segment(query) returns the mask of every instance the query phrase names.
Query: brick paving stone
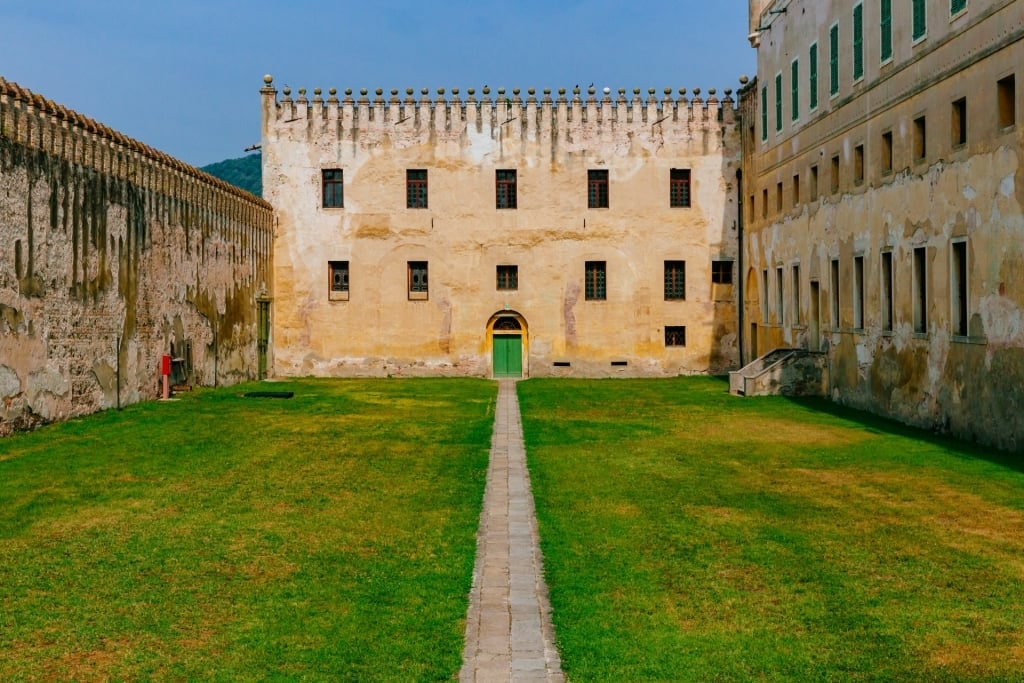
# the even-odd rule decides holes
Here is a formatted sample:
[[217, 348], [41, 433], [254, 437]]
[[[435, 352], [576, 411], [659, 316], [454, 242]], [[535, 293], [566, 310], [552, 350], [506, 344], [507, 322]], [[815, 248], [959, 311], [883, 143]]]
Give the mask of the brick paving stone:
[[476, 562], [467, 623], [463, 666], [460, 672], [460, 681], [476, 683], [499, 681], [506, 683], [564, 683], [556, 646], [537, 535], [537, 527], [522, 438], [522, 429], [514, 380], [500, 380], [483, 508], [478, 536]]

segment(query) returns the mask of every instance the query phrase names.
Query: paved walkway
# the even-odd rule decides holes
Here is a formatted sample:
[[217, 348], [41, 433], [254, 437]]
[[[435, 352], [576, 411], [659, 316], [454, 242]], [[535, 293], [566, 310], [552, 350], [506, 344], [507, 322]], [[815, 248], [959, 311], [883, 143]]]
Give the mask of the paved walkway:
[[486, 488], [478, 538], [477, 556], [466, 629], [466, 644], [460, 682], [517, 682], [560, 683], [564, 680], [555, 646], [546, 586], [544, 582], [533, 502], [526, 465], [515, 380], [500, 380]]

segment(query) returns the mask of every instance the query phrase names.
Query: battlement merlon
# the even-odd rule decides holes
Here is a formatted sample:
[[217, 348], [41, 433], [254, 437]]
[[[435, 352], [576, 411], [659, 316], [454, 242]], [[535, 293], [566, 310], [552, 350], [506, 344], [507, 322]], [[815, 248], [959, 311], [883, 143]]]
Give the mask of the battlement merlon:
[[468, 89], [464, 100], [456, 87], [448, 94], [440, 87], [433, 99], [424, 87], [417, 96], [412, 88], [407, 88], [402, 96], [396, 88], [387, 95], [379, 87], [372, 96], [363, 88], [357, 96], [348, 88], [341, 98], [333, 87], [325, 99], [320, 88], [314, 89], [312, 100], [302, 87], [294, 100], [289, 86], [283, 86], [281, 99], [270, 75], [266, 75], [262, 92], [262, 132], [264, 141], [278, 137], [277, 132], [286, 131], [289, 139], [333, 136], [340, 140], [357, 140], [362, 133], [377, 137], [394, 134], [416, 137], [432, 132], [458, 134], [467, 129], [508, 139], [547, 137], [554, 131], [599, 135], [613, 130], [682, 139], [707, 132], [719, 133], [723, 128], [737, 123], [731, 89], [726, 89], [721, 100], [712, 88], [704, 98], [699, 89], [680, 88], [674, 98], [672, 88], [665, 88], [660, 96], [653, 87], [643, 97], [638, 87], [628, 96], [625, 88], [619, 88], [615, 97], [608, 87], [599, 92], [591, 85], [583, 94], [578, 86], [569, 93], [561, 87], [554, 97], [547, 87], [539, 97], [534, 87], [527, 90], [525, 100], [520, 89], [499, 88], [493, 96], [491, 88], [484, 86], [478, 99], [475, 88]]

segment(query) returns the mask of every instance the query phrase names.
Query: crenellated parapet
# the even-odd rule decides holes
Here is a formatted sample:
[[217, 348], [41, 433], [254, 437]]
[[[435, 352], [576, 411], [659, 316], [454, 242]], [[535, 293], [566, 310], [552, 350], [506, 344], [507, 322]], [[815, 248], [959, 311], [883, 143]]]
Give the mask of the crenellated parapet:
[[524, 141], [573, 147], [580, 139], [620, 136], [642, 140], [683, 140], [721, 131], [722, 127], [736, 123], [732, 89], [726, 89], [722, 98], [711, 88], [704, 97], [700, 88], [663, 91], [619, 88], [615, 94], [608, 88], [559, 88], [555, 94], [549, 87], [541, 91], [483, 87], [481, 91], [438, 88], [434, 97], [426, 87], [416, 93], [413, 88], [375, 91], [346, 89], [341, 96], [332, 87], [325, 98], [321, 88], [315, 88], [311, 99], [302, 87], [294, 98], [288, 85], [279, 92], [268, 74], [262, 89], [264, 139], [281, 135], [313, 141], [326, 138], [370, 144], [390, 138], [392, 142], [425, 142], [431, 138], [454, 140], [466, 134], [484, 134], [507, 141]]
[[0, 137], [23, 146], [78, 165], [91, 168], [102, 174], [122, 179], [173, 199], [199, 203], [207, 207], [216, 207], [235, 218], [255, 217], [258, 213], [273, 211], [269, 203], [198, 169], [108, 127], [88, 117], [0, 77]]

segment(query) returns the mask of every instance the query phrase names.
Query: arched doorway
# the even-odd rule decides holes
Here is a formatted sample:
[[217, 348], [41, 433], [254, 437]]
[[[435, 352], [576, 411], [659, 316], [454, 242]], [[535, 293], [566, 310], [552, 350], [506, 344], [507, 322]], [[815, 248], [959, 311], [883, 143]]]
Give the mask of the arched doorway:
[[488, 323], [488, 334], [491, 348], [492, 366], [492, 375], [496, 378], [516, 378], [524, 376], [527, 341], [527, 333], [525, 320], [517, 313], [509, 311], [503, 311], [492, 316]]

